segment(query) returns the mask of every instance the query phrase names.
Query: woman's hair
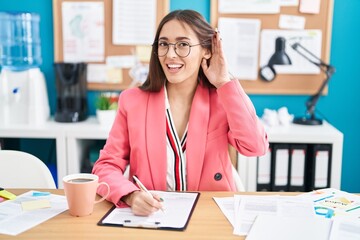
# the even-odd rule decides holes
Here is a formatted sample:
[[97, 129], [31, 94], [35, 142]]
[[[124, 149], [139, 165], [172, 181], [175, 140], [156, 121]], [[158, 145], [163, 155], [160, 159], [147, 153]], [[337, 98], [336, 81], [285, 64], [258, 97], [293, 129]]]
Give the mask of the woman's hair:
[[[157, 54], [158, 47], [157, 42], [161, 31], [164, 25], [168, 22], [172, 20], [177, 20], [182, 23], [188, 25], [195, 33], [202, 47], [212, 52], [212, 39], [215, 32], [212, 28], [206, 21], [201, 14], [195, 11], [191, 10], [177, 10], [171, 12], [163, 18], [158, 27], [154, 40], [152, 47], [152, 52], [149, 65], [149, 73], [146, 80], [140, 88], [145, 91], [158, 92], [164, 85], [166, 81], [166, 77], [164, 72], [159, 61]], [[200, 80], [205, 85], [209, 87], [214, 87], [209, 81], [205, 75], [201, 67], [200, 67], [198, 76]]]

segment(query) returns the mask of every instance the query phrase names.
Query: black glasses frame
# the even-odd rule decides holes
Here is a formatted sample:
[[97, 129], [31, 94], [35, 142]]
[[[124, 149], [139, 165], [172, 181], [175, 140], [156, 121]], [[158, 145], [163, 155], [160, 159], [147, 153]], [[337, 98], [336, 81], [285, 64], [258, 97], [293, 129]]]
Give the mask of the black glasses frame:
[[[159, 41], [156, 42], [154, 42], [153, 46], [155, 46], [156, 50], [153, 52], [159, 57], [163, 57], [167, 54], [169, 50], [171, 45], [174, 47], [174, 51], [179, 57], [184, 58], [188, 56], [189, 56], [192, 47], [201, 45], [201, 43], [190, 45], [191, 44], [185, 41], [179, 41], [175, 43], [166, 43], [168, 44], [167, 49], [165, 53], [161, 55], [158, 54], [159, 47], [158, 45]], [[187, 55], [183, 56], [179, 55], [179, 53], [177, 51], [176, 45], [180, 43], [184, 43], [188, 44], [189, 48]]]

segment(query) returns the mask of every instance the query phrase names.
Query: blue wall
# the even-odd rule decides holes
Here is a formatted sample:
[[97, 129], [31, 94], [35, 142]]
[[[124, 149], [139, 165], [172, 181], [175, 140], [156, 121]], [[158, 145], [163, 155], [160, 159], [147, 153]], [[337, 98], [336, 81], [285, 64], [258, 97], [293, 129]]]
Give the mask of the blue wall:
[[[354, 72], [360, 65], [360, 61], [358, 57], [360, 53], [360, 45], [356, 42], [360, 37], [359, 24], [360, 26], [360, 18], [357, 16], [360, 11], [360, 0], [335, 0], [333, 22], [331, 56], [331, 63], [336, 67], [337, 71], [331, 80], [329, 87], [329, 95], [321, 98], [317, 106], [317, 108], [330, 123], [344, 133], [344, 139], [342, 173], [342, 182], [341, 189], [350, 192], [360, 192], [360, 157], [357, 151], [360, 147], [360, 101], [360, 96], [358, 93], [360, 90], [360, 77]], [[55, 84], [53, 69], [54, 50], [53, 43], [53, 34], [52, 1], [48, 0], [0, 0], [0, 11], [10, 10], [23, 11], [31, 11], [39, 13], [41, 17], [41, 22], [40, 26], [41, 30], [42, 50], [43, 63], [41, 68], [45, 75], [47, 82], [50, 103], [53, 114], [55, 107]], [[297, 115], [303, 115], [305, 107], [304, 104], [308, 96], [280, 96], [250, 95], [251, 98], [257, 110], [259, 116], [262, 115], [264, 108], [277, 109], [283, 106], [287, 106], [290, 113]], [[210, 0], [170, 0], [170, 10], [190, 8], [199, 11], [209, 20], [210, 18]], [[94, 115], [94, 108], [93, 104], [95, 92], [89, 92], [89, 97], [90, 113]]]

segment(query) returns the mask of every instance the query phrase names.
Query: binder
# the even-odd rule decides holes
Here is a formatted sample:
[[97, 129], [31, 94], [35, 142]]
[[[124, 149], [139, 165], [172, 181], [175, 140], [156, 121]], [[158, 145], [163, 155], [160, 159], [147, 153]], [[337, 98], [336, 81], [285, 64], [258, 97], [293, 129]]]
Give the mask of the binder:
[[273, 146], [272, 163], [272, 190], [275, 191], [288, 191], [289, 187], [289, 150], [289, 144], [274, 144]]
[[311, 167], [310, 184], [310, 190], [318, 189], [323, 188], [329, 188], [330, 186], [331, 166], [332, 146], [329, 144], [314, 144], [313, 147], [311, 159], [312, 169]]
[[146, 228], [164, 230], [174, 230], [181, 231], [185, 230], [198, 200], [200, 193], [196, 192], [174, 192], [152, 191], [165, 200], [163, 204], [165, 211], [160, 210], [148, 216], [137, 216], [133, 214], [130, 207], [122, 208], [117, 208], [114, 206], [106, 213], [98, 223], [99, 226], [131, 227], [136, 228]]
[[307, 145], [305, 144], [294, 144], [290, 146], [290, 162], [289, 166], [290, 170], [290, 176], [289, 191], [302, 191], [302, 192], [306, 190], [306, 163], [307, 149]]
[[272, 148], [271, 143], [269, 147], [269, 148], [265, 155], [258, 157], [257, 162], [257, 185], [256, 190], [259, 191], [271, 191], [271, 156]]

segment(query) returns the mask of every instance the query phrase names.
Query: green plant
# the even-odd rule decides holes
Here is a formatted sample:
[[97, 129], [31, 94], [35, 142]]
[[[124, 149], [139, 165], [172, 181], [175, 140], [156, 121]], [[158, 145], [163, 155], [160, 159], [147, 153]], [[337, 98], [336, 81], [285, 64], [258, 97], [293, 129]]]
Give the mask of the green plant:
[[118, 98], [118, 94], [110, 93], [101, 93], [98, 97], [96, 101], [96, 109], [101, 110], [116, 110], [118, 106], [118, 102], [117, 104]]

